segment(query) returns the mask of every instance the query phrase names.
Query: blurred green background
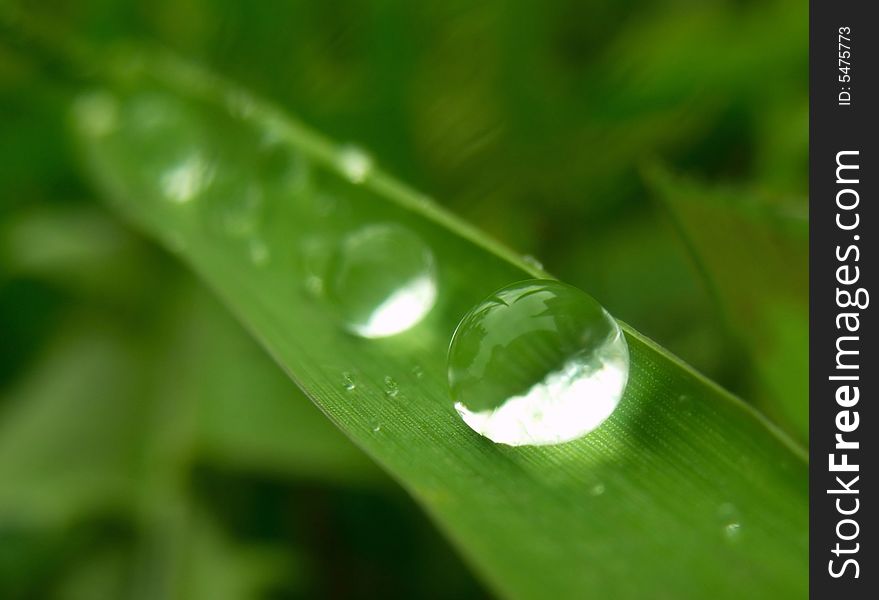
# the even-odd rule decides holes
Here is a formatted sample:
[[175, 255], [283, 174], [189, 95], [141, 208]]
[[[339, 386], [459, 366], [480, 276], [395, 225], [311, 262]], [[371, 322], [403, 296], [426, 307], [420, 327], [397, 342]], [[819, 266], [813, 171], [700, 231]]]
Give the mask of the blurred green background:
[[[572, 0], [548, 2], [364, 1], [49, 0], [24, 11], [58, 35], [95, 46], [128, 40], [167, 48], [263, 95], [329, 136], [367, 148], [380, 166], [521, 253], [536, 257], [549, 271], [595, 296], [612, 312], [762, 410], [800, 441], [806, 441], [808, 68], [807, 3], [793, 0]], [[0, 26], [0, 557], [0, 598], [125, 598], [484, 597], [485, 590], [405, 494], [318, 413], [194, 278], [164, 252], [128, 229], [103, 208], [80, 171], [66, 128], [71, 88], [57, 67], [27, 48], [5, 17]]]

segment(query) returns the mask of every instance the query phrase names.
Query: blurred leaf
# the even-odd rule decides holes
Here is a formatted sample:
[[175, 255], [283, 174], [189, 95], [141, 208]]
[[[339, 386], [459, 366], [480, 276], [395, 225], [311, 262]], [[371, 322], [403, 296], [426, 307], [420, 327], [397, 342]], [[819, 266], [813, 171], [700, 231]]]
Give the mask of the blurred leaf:
[[[63, 315], [68, 322], [99, 320], [94, 309], [111, 301], [117, 328], [73, 325], [47, 345], [55, 355], [32, 367], [28, 381], [10, 394], [9, 403], [19, 405], [22, 413], [37, 413], [42, 402], [53, 405], [39, 413], [54, 423], [33, 426], [34, 435], [19, 433], [30, 416], [10, 417], [8, 443], [26, 436], [30, 447], [19, 447], [14, 453], [34, 457], [50, 450], [63, 436], [40, 436], [37, 431], [88, 425], [63, 418], [62, 402], [78, 402], [92, 408], [102, 397], [117, 407], [142, 405], [137, 382], [153, 377], [155, 356], [143, 356], [151, 344], [170, 349], [177, 336], [184, 335], [194, 347], [187, 356], [184, 378], [192, 394], [182, 399], [198, 408], [196, 444], [201, 459], [227, 465], [338, 481], [345, 484], [372, 481], [379, 474], [370, 460], [331, 426], [217, 302], [196, 288], [175, 269], [169, 270], [157, 254], [148, 250], [119, 225], [91, 208], [43, 208], [17, 212], [0, 224], [0, 264], [6, 272], [25, 281], [43, 281], [59, 289], [78, 291], [90, 309]], [[147, 318], [159, 319], [157, 340], [141, 337], [135, 329], [124, 331], [129, 319]], [[78, 379], [62, 383], [71, 393], [54, 395], [58, 388], [49, 384], [68, 373]], [[91, 348], [90, 337], [96, 337], [116, 350]], [[183, 328], [163, 329], [165, 323], [182, 319]], [[123, 369], [118, 359], [102, 361], [101, 356], [129, 357]], [[105, 388], [108, 377], [118, 378], [119, 384]], [[96, 360], [95, 370], [86, 369], [85, 360]], [[159, 281], [167, 283], [159, 294], [154, 293]], [[18, 300], [14, 310], [20, 310], [29, 301]], [[163, 306], [172, 306], [171, 313], [161, 311]], [[184, 309], [186, 317], [174, 315]], [[80, 433], [68, 434], [78, 440]]]
[[293, 562], [283, 554], [271, 551], [243, 548], [225, 537], [215, 524], [203, 517], [194, 519], [188, 544], [187, 560], [189, 564], [185, 566], [186, 580], [184, 591], [177, 597], [195, 600], [234, 600], [263, 597], [268, 586], [279, 579], [295, 579]]
[[744, 343], [759, 381], [756, 400], [763, 408], [802, 440], [808, 440], [808, 221], [803, 201], [796, 204], [769, 200], [736, 188], [710, 187], [654, 169], [648, 177], [657, 195], [667, 207], [714, 292], [736, 339]]
[[[50, 583], [51, 593], [44, 593], [45, 597], [61, 600], [91, 600], [101, 598], [144, 598], [168, 600], [194, 600], [251, 599], [262, 598], [277, 580], [296, 581], [296, 564], [287, 553], [233, 543], [213, 521], [196, 508], [174, 538], [182, 551], [170, 554], [180, 561], [172, 567], [179, 577], [173, 587], [163, 589], [158, 584], [169, 574], [152, 571], [155, 563], [140, 542], [105, 544], [72, 558], [71, 563], [75, 566]], [[148, 573], [153, 579], [145, 583], [138, 578]]]
[[[351, 486], [385, 482], [369, 460], [326, 421], [209, 296], [189, 285], [171, 287], [165, 294], [177, 298], [173, 311], [159, 311], [158, 341], [142, 340], [138, 346], [105, 324], [80, 316], [50, 347], [50, 351], [11, 392], [0, 416], [0, 478], [8, 484], [0, 487], [0, 534], [5, 546], [21, 553], [27, 567], [57, 570], [64, 561], [79, 563], [60, 541], [70, 537], [70, 528], [93, 515], [105, 513], [127, 515], [146, 524], [150, 542], [124, 564], [97, 556], [61, 584], [63, 594], [86, 594], [96, 586], [117, 586], [127, 575], [116, 570], [147, 569], [149, 584], [134, 586], [155, 592], [150, 598], [217, 598], [213, 586], [222, 586], [233, 597], [252, 597], [237, 593], [253, 577], [290, 580], [290, 569], [262, 568], [278, 564], [281, 554], [263, 559], [264, 553], [235, 558], [244, 549], [234, 549], [209, 525], [189, 515], [186, 483], [195, 460]], [[9, 593], [19, 566], [5, 574], [6, 559], [0, 556], [0, 593]], [[214, 374], [215, 360], [226, 358], [223, 368], [233, 365], [227, 386]], [[26, 576], [19, 586], [41, 585], [40, 578]], [[6, 535], [19, 530], [18, 543]], [[214, 567], [223, 577], [207, 577]], [[149, 549], [159, 547], [159, 558]]]
[[[78, 138], [91, 173], [122, 213], [173, 249], [219, 293], [301, 387], [332, 420], [397, 478], [445, 529], [482, 575], [502, 594], [516, 598], [579, 597], [593, 589], [614, 598], [714, 596], [719, 597], [799, 597], [805, 592], [807, 567], [807, 472], [805, 455], [753, 411], [629, 328], [625, 328], [633, 362], [628, 388], [620, 406], [606, 424], [585, 438], [561, 446], [512, 448], [492, 444], [469, 430], [456, 415], [447, 393], [445, 350], [460, 315], [499, 286], [542, 273], [372, 167], [367, 156], [340, 148], [244, 93], [175, 60], [138, 53], [107, 79], [107, 87], [80, 98], [74, 106]], [[323, 258], [346, 232], [381, 221], [403, 225], [432, 248], [439, 269], [439, 298], [431, 313], [417, 327], [391, 338], [370, 340], [354, 337], [339, 326], [338, 308], [322, 294]], [[262, 198], [262, 209], [250, 212], [250, 197]]]
[[0, 480], [8, 483], [0, 487], [0, 513], [30, 525], [62, 524], [89, 511], [121, 505], [126, 501], [132, 486], [131, 477], [143, 408], [139, 402], [124, 401], [130, 398], [139, 398], [136, 356], [101, 325], [91, 322], [61, 336], [44, 358], [10, 391], [0, 416]]
[[384, 477], [367, 456], [336, 430], [271, 361], [262, 349], [254, 343], [214, 300], [203, 294], [198, 294], [196, 304], [198, 308], [192, 319], [194, 348], [192, 354], [197, 357], [199, 367], [194, 372], [198, 380], [199, 413], [197, 417], [199, 453], [206, 461], [225, 466], [279, 474], [291, 473], [301, 477], [347, 485], [384, 482]]

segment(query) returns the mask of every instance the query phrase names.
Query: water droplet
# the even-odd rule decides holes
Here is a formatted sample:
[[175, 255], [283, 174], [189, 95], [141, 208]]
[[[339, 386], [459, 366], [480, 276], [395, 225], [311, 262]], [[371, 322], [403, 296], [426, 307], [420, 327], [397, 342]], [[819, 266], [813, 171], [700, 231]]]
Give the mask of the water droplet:
[[738, 522], [730, 522], [724, 526], [724, 532], [727, 538], [732, 540], [738, 538], [741, 533], [741, 524]]
[[451, 392], [457, 412], [473, 430], [496, 442], [515, 446], [556, 444], [578, 438], [597, 428], [618, 405], [628, 378], [629, 356], [625, 338], [615, 320], [589, 295], [571, 286], [552, 280], [528, 280], [504, 287], [469, 311], [459, 323], [450, 345], [448, 368]]
[[417, 379], [421, 379], [423, 377], [424, 373], [423, 368], [419, 365], [415, 364], [412, 368], [412, 372], [413, 376]]
[[334, 248], [328, 241], [325, 236], [315, 235], [309, 235], [299, 245], [299, 253], [304, 277], [303, 281], [306, 292], [315, 297], [323, 296], [325, 286], [324, 279], [328, 271]]
[[538, 270], [543, 270], [543, 264], [535, 257], [531, 255], [523, 255], [523, 261], [530, 266]]
[[363, 150], [355, 146], [345, 146], [340, 151], [337, 160], [338, 166], [346, 177], [353, 183], [361, 183], [366, 180], [373, 168], [373, 162], [370, 156]]
[[187, 203], [200, 194], [210, 181], [213, 175], [213, 168], [199, 152], [193, 152], [182, 161], [169, 167], [160, 177], [160, 186], [165, 196], [170, 200], [177, 203]]
[[264, 266], [270, 261], [270, 251], [267, 245], [263, 240], [256, 238], [249, 240], [248, 247], [248, 253], [252, 263], [257, 266]]
[[348, 372], [344, 372], [342, 375], [342, 381], [344, 389], [349, 392], [355, 390], [357, 386], [352, 374]]
[[590, 495], [596, 497], [604, 494], [606, 490], [605, 484], [601, 483], [597, 483], [590, 488]]
[[334, 216], [339, 210], [343, 203], [336, 195], [323, 193], [318, 193], [313, 195], [312, 200], [312, 209], [315, 216], [319, 219], [325, 219]]
[[721, 522], [724, 535], [728, 540], [734, 540], [740, 536], [742, 527], [741, 522], [741, 518], [738, 510], [734, 504], [726, 502], [720, 505], [717, 510], [717, 516]]
[[307, 160], [300, 151], [281, 140], [276, 143], [264, 139], [259, 142], [260, 150], [260, 159], [259, 168], [262, 180], [272, 182], [275, 194], [298, 199], [309, 186], [310, 172], [310, 167]]
[[420, 238], [408, 230], [396, 225], [378, 224], [365, 227], [345, 237], [339, 245], [330, 262], [330, 275], [327, 282], [329, 292], [339, 310], [347, 328], [358, 336], [369, 338], [378, 338], [394, 335], [409, 329], [421, 321], [433, 307], [437, 293], [436, 273], [433, 254]]
[[226, 104], [230, 114], [234, 117], [242, 119], [249, 119], [255, 112], [256, 104], [252, 96], [245, 92], [240, 90], [236, 90], [226, 95]]
[[79, 98], [74, 105], [74, 113], [79, 130], [102, 159], [109, 162], [124, 182], [137, 184], [137, 198], [142, 199], [145, 188], [154, 197], [160, 197], [178, 203], [188, 202], [196, 196], [210, 178], [212, 169], [205, 157], [202, 133], [184, 104], [168, 95], [152, 92], [145, 92], [115, 97], [103, 92], [96, 92]]
[[315, 297], [320, 297], [324, 291], [324, 283], [323, 279], [315, 275], [309, 275], [305, 277], [304, 286], [307, 293]]
[[385, 391], [385, 395], [390, 398], [396, 397], [399, 393], [399, 386], [395, 380], [390, 376], [386, 376], [384, 379]]
[[236, 172], [217, 176], [206, 193], [209, 208], [207, 216], [213, 229], [232, 237], [241, 238], [251, 236], [259, 227], [263, 215], [264, 195], [262, 187], [257, 183], [249, 181], [249, 177], [242, 177], [241, 173]]
[[381, 431], [381, 424], [379, 423], [377, 423], [373, 425], [372, 430], [373, 432], [377, 433]]
[[106, 91], [96, 91], [77, 97], [73, 107], [73, 114], [76, 124], [84, 134], [93, 137], [103, 137], [113, 132], [117, 126], [119, 115], [118, 105], [114, 97]]

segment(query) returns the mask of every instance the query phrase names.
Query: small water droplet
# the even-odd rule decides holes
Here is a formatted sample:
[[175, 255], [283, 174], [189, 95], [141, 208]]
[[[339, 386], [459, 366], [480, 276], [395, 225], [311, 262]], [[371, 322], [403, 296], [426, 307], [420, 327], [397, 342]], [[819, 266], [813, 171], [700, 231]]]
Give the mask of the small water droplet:
[[106, 158], [117, 170], [126, 183], [134, 185], [138, 199], [145, 189], [153, 192], [154, 196], [176, 204], [188, 204], [202, 194], [212, 181], [216, 172], [214, 161], [214, 147], [194, 107], [168, 94], [151, 91], [129, 96], [120, 103], [119, 125], [113, 135], [108, 137], [100, 147]]
[[232, 116], [241, 119], [247, 119], [252, 116], [255, 110], [256, 104], [252, 96], [244, 91], [237, 90], [228, 94], [226, 98], [227, 108]]
[[304, 286], [307, 293], [314, 297], [319, 297], [323, 295], [324, 291], [324, 283], [323, 279], [315, 275], [307, 275], [304, 281]]
[[252, 263], [257, 266], [265, 266], [270, 260], [270, 251], [268, 245], [263, 240], [256, 238], [249, 240], [248, 247], [248, 253]]
[[339, 245], [330, 262], [330, 274], [327, 279], [328, 291], [335, 303], [348, 330], [362, 337], [377, 338], [394, 335], [412, 328], [427, 315], [435, 303], [437, 292], [436, 271], [432, 252], [417, 235], [399, 226], [388, 224], [377, 224], [365, 227], [345, 237]]
[[73, 114], [77, 125], [84, 134], [93, 137], [102, 137], [108, 135], [114, 131], [118, 124], [119, 112], [117, 101], [110, 93], [103, 91], [95, 91], [83, 95], [77, 98], [73, 107]]
[[421, 379], [423, 377], [424, 373], [424, 372], [421, 366], [416, 364], [412, 368], [412, 372], [413, 376], [417, 379]]
[[595, 497], [600, 496], [604, 494], [606, 490], [604, 483], [597, 483], [590, 488], [590, 495]]
[[306, 158], [294, 147], [282, 140], [275, 142], [262, 138], [259, 143], [260, 150], [259, 169], [261, 180], [271, 183], [274, 193], [278, 195], [298, 200], [303, 192], [309, 187], [310, 167]]
[[742, 528], [741, 519], [738, 509], [733, 503], [726, 502], [718, 506], [717, 515], [722, 525], [722, 530], [726, 538], [731, 541], [736, 539], [740, 536]]
[[348, 372], [344, 372], [342, 375], [342, 381], [344, 389], [349, 392], [355, 390], [357, 386], [352, 374]]
[[308, 196], [309, 205], [306, 208], [317, 220], [325, 220], [337, 214], [344, 205], [344, 201], [336, 195], [327, 193], [316, 193]]
[[213, 230], [232, 237], [241, 238], [251, 236], [259, 227], [263, 216], [264, 194], [261, 185], [249, 181], [249, 177], [242, 177], [240, 173], [230, 173], [216, 176], [205, 194], [209, 208], [206, 215]]
[[381, 431], [381, 424], [379, 423], [377, 423], [373, 425], [372, 430], [373, 432], [377, 433]]
[[213, 168], [199, 152], [193, 152], [180, 162], [169, 167], [160, 177], [160, 186], [165, 196], [173, 202], [182, 204], [187, 203], [196, 198], [204, 189], [213, 177]]
[[390, 376], [386, 376], [384, 379], [385, 395], [390, 398], [395, 398], [399, 393], [399, 386], [395, 380]]
[[373, 168], [373, 162], [370, 156], [363, 150], [355, 146], [345, 146], [340, 151], [337, 160], [337, 164], [345, 176], [353, 183], [360, 183], [364, 182], [371, 172]]
[[431, 199], [431, 197], [423, 194], [416, 194], [415, 199], [418, 205], [425, 206], [430, 206], [434, 204], [434, 200]]
[[450, 388], [456, 409], [466, 424], [478, 433], [496, 442], [515, 446], [555, 444], [576, 439], [592, 431], [611, 415], [621, 399], [628, 378], [629, 356], [625, 338], [615, 320], [590, 296], [571, 286], [552, 280], [528, 280], [510, 285], [496, 292], [468, 312], [458, 325], [450, 345], [448, 367]]
[[538, 270], [543, 270], [543, 264], [535, 257], [531, 255], [523, 255], [523, 261], [530, 266]]
[[313, 297], [321, 297], [326, 289], [324, 279], [329, 268], [329, 264], [333, 253], [333, 247], [324, 236], [316, 235], [309, 235], [299, 245], [299, 254], [301, 262], [301, 267], [304, 274], [303, 283], [306, 292]]
[[741, 533], [741, 524], [738, 522], [730, 522], [724, 526], [724, 532], [727, 538], [732, 540], [738, 538]]

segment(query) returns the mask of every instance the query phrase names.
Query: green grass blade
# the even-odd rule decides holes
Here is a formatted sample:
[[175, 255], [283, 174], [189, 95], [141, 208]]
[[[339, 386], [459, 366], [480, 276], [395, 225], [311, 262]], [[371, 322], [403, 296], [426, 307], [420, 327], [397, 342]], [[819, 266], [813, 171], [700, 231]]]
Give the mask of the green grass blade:
[[[493, 290], [511, 282], [543, 274], [391, 178], [372, 168], [362, 155], [346, 151], [239, 91], [177, 61], [139, 56], [108, 77], [105, 88], [81, 97], [74, 106], [75, 130], [91, 174], [122, 214], [171, 248], [216, 291], [312, 400], [422, 504], [493, 588], [506, 597], [717, 598], [803, 597], [807, 579], [807, 468], [804, 453], [753, 411], [627, 326], [632, 365], [628, 388], [618, 409], [602, 427], [579, 441], [552, 447], [510, 448], [493, 444], [470, 431], [454, 412], [446, 386], [446, 347], [461, 315]], [[432, 248], [438, 269], [439, 295], [435, 307], [419, 325], [392, 338], [369, 340], [347, 334], [332, 303], [320, 289], [327, 256], [342, 235], [368, 224], [390, 222], [406, 227]], [[248, 193], [263, 198], [260, 210], [239, 212]]]

